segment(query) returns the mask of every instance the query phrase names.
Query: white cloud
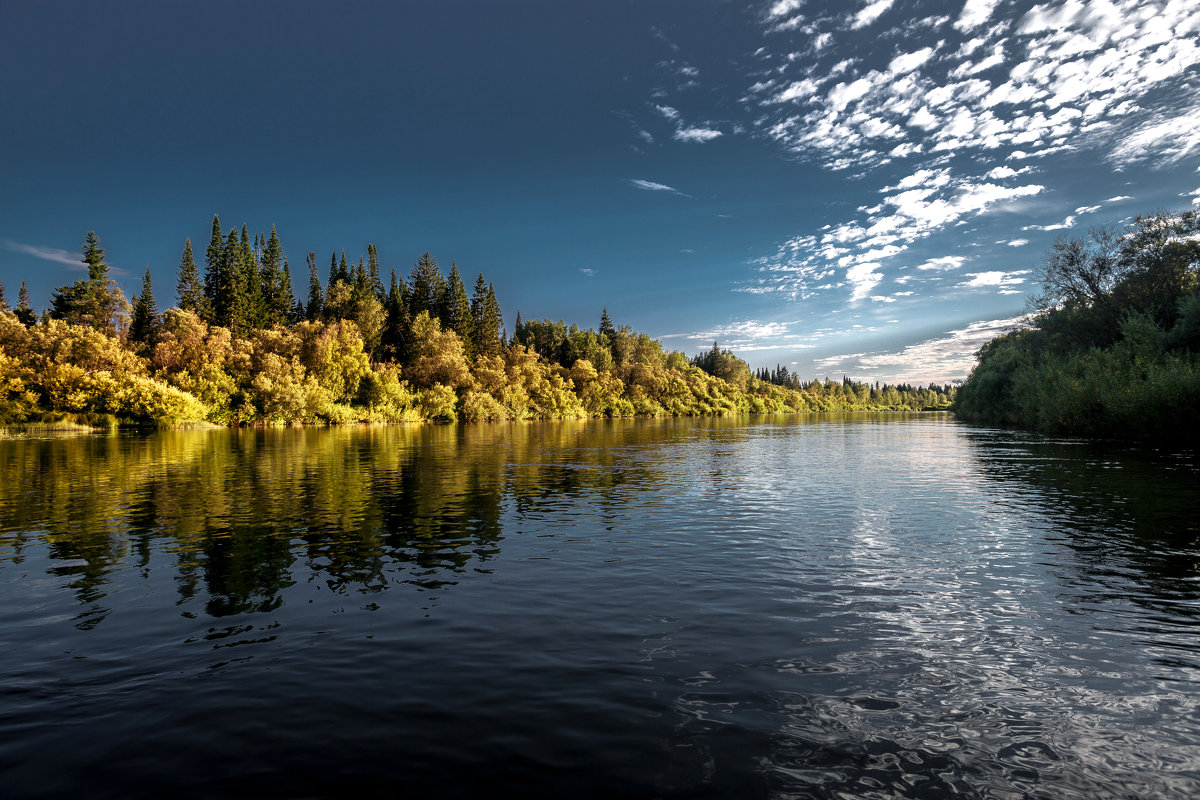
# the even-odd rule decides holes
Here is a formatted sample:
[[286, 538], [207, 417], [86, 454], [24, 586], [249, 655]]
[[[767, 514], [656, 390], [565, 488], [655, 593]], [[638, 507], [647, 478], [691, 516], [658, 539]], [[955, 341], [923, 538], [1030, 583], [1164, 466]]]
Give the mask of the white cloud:
[[678, 141], [685, 142], [708, 142], [723, 135], [721, 131], [712, 129], [704, 128], [691, 127], [689, 128], [682, 128], [676, 131], [673, 138]]
[[1131, 196], [1125, 195], [1120, 195], [1111, 197], [1102, 202], [1109, 204], [1128, 200], [1135, 199]]
[[66, 265], [74, 269], [84, 270], [88, 267], [83, 261], [80, 253], [75, 253], [57, 248], [22, 243], [6, 239], [0, 239], [0, 244], [6, 249], [11, 251], [25, 254], [40, 259]]
[[1029, 243], [1029, 239], [1020, 238], [1016, 238], [1003, 243], [1010, 247], [1021, 247], [1026, 245]]
[[1102, 205], [1092, 205], [1090, 206], [1083, 206], [1077, 207], [1074, 211], [1075, 214], [1086, 214], [1093, 213], [1101, 209]]
[[889, 72], [893, 75], [905, 74], [917, 69], [927, 62], [932, 57], [934, 50], [930, 47], [925, 47], [913, 52], [899, 55], [892, 59], [889, 65]]
[[875, 21], [893, 5], [894, 0], [875, 0], [870, 2], [856, 14], [851, 25], [852, 28], [858, 29], [869, 25]]
[[679, 118], [680, 114], [674, 107], [662, 105], [655, 105], [655, 109], [665, 118], [671, 120], [675, 120]]
[[1076, 217], [1073, 215], [1069, 215], [1061, 222], [1042, 225], [1038, 225], [1034, 224], [1022, 226], [1021, 230], [1052, 231], [1070, 229], [1074, 227], [1076, 222]]
[[957, 285], [963, 288], [986, 288], [990, 287], [1009, 288], [1026, 282], [1025, 275], [1029, 274], [1031, 270], [1019, 270], [1011, 272], [997, 271], [989, 271], [978, 273], [968, 273], [969, 280], [963, 282]]
[[890, 382], [903, 381], [941, 384], [964, 379], [974, 365], [975, 354], [987, 342], [1002, 334], [1024, 326], [1025, 317], [1014, 317], [1003, 319], [978, 321], [960, 329], [949, 331], [943, 336], [908, 345], [897, 352], [854, 356], [843, 358], [858, 358], [858, 364], [851, 370], [860, 376], [870, 373]]
[[930, 259], [918, 266], [917, 269], [927, 271], [950, 271], [960, 268], [966, 261], [966, 257], [956, 256], [942, 256]]
[[683, 193], [671, 186], [656, 182], [638, 179], [632, 179], [628, 182], [636, 188], [648, 191], [652, 191], [667, 192], [682, 195]]
[[1172, 164], [1200, 149], [1200, 106], [1176, 116], [1167, 118], [1159, 116], [1139, 126], [1112, 150], [1111, 157], [1117, 164], [1126, 164], [1152, 158], [1161, 166]]
[[954, 24], [954, 28], [964, 32], [972, 31], [987, 22], [999, 0], [967, 0], [965, 5], [958, 19]]
[[771, 6], [768, 12], [768, 16], [773, 18], [788, 15], [802, 7], [805, 0], [779, 0]]
[[579, 272], [583, 274], [588, 277], [592, 277], [596, 275], [596, 270], [589, 268], [579, 268]]

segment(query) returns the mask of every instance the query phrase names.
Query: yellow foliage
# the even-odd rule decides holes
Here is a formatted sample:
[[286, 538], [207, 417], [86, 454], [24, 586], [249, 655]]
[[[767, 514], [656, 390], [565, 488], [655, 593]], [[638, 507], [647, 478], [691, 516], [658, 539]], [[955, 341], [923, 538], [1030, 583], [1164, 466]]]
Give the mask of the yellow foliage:
[[428, 311], [423, 311], [413, 320], [411, 346], [412, 362], [408, 370], [408, 376], [417, 387], [431, 387], [437, 384], [453, 388], [470, 386], [471, 376], [463, 351], [462, 342], [453, 330], [443, 330], [438, 319], [430, 317]]

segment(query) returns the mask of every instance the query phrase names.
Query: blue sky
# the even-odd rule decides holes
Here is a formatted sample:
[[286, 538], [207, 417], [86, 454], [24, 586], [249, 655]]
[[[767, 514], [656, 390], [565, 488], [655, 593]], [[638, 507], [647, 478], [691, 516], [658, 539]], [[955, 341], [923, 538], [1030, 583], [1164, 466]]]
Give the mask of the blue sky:
[[97, 230], [128, 293], [149, 265], [161, 308], [174, 302], [175, 272], [186, 236], [202, 255], [214, 212], [224, 224], [279, 231], [298, 290], [306, 284], [305, 253], [315, 249], [323, 272], [334, 249], [355, 259], [376, 242], [384, 267], [406, 275], [425, 249], [447, 270], [455, 260], [470, 284], [480, 270], [495, 284], [510, 328], [516, 313], [594, 327], [605, 305], [613, 318], [692, 355], [716, 340], [757, 366], [785, 364], [804, 375], [938, 382], [965, 377], [977, 347], [1022, 314], [1040, 256], [1057, 236], [1123, 222], [1140, 212], [1200, 205], [1200, 5], [1172, 0], [869, 2], [658, 0], [651, 2], [149, 3], [11, 2], [0, 21], [0, 146], [0, 277], [12, 302], [23, 278], [40, 309], [54, 288], [82, 277], [79, 249], [87, 230]]

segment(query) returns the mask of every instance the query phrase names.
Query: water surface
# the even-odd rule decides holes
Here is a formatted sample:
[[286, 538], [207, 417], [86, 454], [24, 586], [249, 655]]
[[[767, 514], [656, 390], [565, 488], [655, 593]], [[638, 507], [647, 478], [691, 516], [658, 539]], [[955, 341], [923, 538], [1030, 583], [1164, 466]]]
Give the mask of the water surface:
[[1200, 797], [1200, 504], [1195, 455], [1088, 444], [960, 425], [937, 414], [798, 418], [785, 421], [694, 420], [228, 431], [0, 439], [0, 796], [148, 797], [479, 796], [515, 786], [528, 797]]

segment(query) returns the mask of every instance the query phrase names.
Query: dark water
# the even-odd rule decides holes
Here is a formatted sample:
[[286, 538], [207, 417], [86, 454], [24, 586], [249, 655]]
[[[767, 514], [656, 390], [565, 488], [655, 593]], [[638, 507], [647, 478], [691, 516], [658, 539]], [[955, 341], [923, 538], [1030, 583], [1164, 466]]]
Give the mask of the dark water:
[[764, 422], [695, 420], [501, 426], [196, 432], [0, 440], [0, 797], [147, 797], [491, 796], [515, 792], [526, 797], [1198, 797], [1200, 790], [1200, 486], [1195, 455], [1106, 447], [968, 427], [939, 414]]

